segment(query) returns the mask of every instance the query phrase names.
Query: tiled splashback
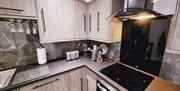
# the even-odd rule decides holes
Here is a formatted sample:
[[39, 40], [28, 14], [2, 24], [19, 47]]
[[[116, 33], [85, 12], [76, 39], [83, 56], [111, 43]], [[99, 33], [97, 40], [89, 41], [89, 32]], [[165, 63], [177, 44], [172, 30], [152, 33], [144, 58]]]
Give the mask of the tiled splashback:
[[[0, 49], [0, 68], [1, 70], [11, 68], [15, 66], [20, 66], [35, 63], [37, 63], [37, 58], [36, 49], [40, 47], [38, 43], [33, 39], [33, 37], [37, 37], [37, 35], [28, 35], [24, 33], [14, 33], [17, 46], [17, 48], [11, 48], [13, 49], [7, 48], [5, 48], [7, 46], [0, 46], [0, 48], [4, 48], [3, 49]], [[48, 61], [49, 60], [53, 59], [64, 58], [65, 56], [65, 52], [69, 51], [78, 50], [83, 50], [82, 47], [83, 44], [89, 42], [87, 41], [75, 41], [73, 42], [69, 42], [53, 43], [41, 44], [46, 48], [47, 54]], [[9, 38], [9, 40], [14, 41], [13, 39]], [[9, 34], [11, 33], [7, 33], [5, 34]], [[7, 41], [5, 40], [4, 40], [2, 41]]]
[[[17, 27], [15, 26], [17, 22], [14, 22], [0, 21], [0, 70], [8, 69], [16, 66], [20, 66], [35, 63], [37, 63], [37, 58], [36, 49], [40, 47], [39, 43], [37, 42], [36, 37], [38, 40], [38, 34], [35, 34], [32, 27], [33, 24], [29, 24], [30, 33], [29, 30], [27, 28], [27, 23], [26, 21], [22, 21], [21, 24], [21, 28], [20, 28], [18, 23]], [[83, 51], [82, 46], [85, 42], [87, 44], [88, 41], [75, 41], [73, 42], [69, 42], [53, 43], [41, 44], [46, 48], [47, 52], [47, 56], [48, 60], [62, 58], [66, 57], [65, 56], [65, 52], [69, 51], [78, 50]], [[23, 30], [20, 32], [16, 30], [21, 30], [19, 29]], [[13, 28], [12, 26], [13, 24]], [[12, 30], [14, 31], [11, 31]]]
[[178, 85], [180, 85], [180, 55], [179, 54], [175, 54], [169, 53], [166, 52], [164, 55], [164, 57], [161, 68], [160, 76], [165, 79], [170, 81]]
[[[37, 59], [36, 50], [39, 46], [39, 44], [35, 41], [33, 37], [34, 37], [38, 38], [38, 34], [31, 34], [33, 35], [26, 34], [26, 31], [22, 32], [10, 32], [6, 30], [8, 29], [0, 27], [0, 70], [11, 68], [15, 66], [20, 66], [35, 63], [37, 63]], [[92, 47], [95, 44], [99, 46], [99, 45], [103, 43], [101, 42], [85, 40], [83, 41], [73, 41], [69, 42], [51, 43], [43, 44], [43, 45], [47, 50], [47, 58], [50, 59], [64, 58], [65, 56], [65, 52], [79, 49], [79, 50], [83, 51], [83, 44], [87, 44]], [[169, 53], [165, 53], [164, 59], [163, 61], [160, 76], [172, 82], [180, 85], [180, 55], [173, 54]], [[110, 59], [119, 59], [120, 53], [120, 43], [110, 43], [112, 44], [105, 43], [108, 47], [108, 52], [105, 56]], [[0, 24], [1, 25], [2, 25], [1, 21]]]
[[[22, 23], [21, 29], [23, 30], [20, 32], [15, 30], [19, 30], [19, 23], [17, 28], [16, 26], [15, 28], [14, 24], [15, 26], [17, 22], [10, 22], [9, 25], [5, 27], [4, 25], [5, 25], [9, 23], [8, 22], [2, 21], [0, 21], [0, 26], [4, 26], [0, 28], [0, 70], [8, 69], [16, 66], [20, 66], [35, 63], [37, 63], [37, 58], [36, 49], [40, 47], [39, 43], [36, 41], [36, 37], [38, 40], [38, 34], [36, 34], [32, 33], [32, 27], [29, 23], [30, 26], [28, 26], [31, 32], [31, 34], [30, 35], [28, 31], [27, 33], [27, 23], [26, 21], [20, 22]], [[78, 50], [83, 51], [83, 44], [86, 44], [92, 48], [93, 45], [96, 44], [101, 44], [101, 42], [96, 42], [94, 41], [92, 42], [88, 40], [83, 40], [85, 41], [73, 41], [67, 42], [51, 43], [41, 44], [46, 48], [47, 54], [47, 58], [48, 60], [55, 59], [65, 58], [65, 52], [69, 51]], [[118, 43], [116, 44], [107, 44], [110, 50], [108, 52], [105, 56], [112, 59], [119, 58], [119, 45]], [[13, 29], [11, 25], [13, 24], [13, 25]], [[25, 25], [22, 24], [26, 23]], [[12, 29], [13, 31], [13, 32], [11, 31]]]
[[100, 46], [98, 45], [103, 44], [107, 45], [108, 49], [107, 55], [106, 53], [104, 56], [109, 59], [114, 59], [119, 60], [120, 56], [120, 42], [112, 43], [104, 43], [96, 41], [91, 41], [90, 40], [89, 45], [92, 49], [93, 45], [95, 45]]

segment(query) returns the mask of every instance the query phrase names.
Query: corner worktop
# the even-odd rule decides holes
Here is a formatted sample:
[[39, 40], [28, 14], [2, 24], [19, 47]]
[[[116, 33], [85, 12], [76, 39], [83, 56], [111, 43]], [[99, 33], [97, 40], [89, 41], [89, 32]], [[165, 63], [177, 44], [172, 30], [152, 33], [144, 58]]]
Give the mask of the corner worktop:
[[[86, 67], [92, 71], [97, 75], [114, 87], [122, 91], [127, 91], [127, 90], [109, 78], [102, 74], [99, 70], [100, 70], [115, 63], [120, 62], [113, 60], [108, 60], [104, 62], [100, 63], [92, 61], [89, 59], [84, 57], [80, 57], [82, 58], [72, 61], [68, 62], [65, 60], [60, 60], [55, 62], [44, 64], [46, 65], [33, 65], [32, 68], [43, 66], [48, 66], [49, 70], [49, 74], [45, 76], [36, 78], [31, 80], [27, 81], [14, 85], [12, 85], [12, 83], [16, 74], [22, 71], [18, 71], [18, 69], [22, 69], [22, 68], [17, 68], [17, 70], [10, 82], [8, 86], [5, 87], [0, 89], [0, 91], [7, 91], [11, 90], [28, 85], [41, 80], [57, 75], [70, 71], [76, 69], [83, 67]], [[146, 91], [180, 91], [180, 87], [173, 84], [158, 77], [153, 76], [155, 77], [155, 78], [147, 88]]]

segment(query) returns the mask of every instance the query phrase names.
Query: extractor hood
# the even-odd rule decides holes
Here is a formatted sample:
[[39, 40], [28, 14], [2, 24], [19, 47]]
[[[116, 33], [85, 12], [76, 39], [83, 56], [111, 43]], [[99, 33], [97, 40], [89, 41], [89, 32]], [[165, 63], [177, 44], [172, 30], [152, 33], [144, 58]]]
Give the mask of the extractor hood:
[[166, 16], [162, 14], [157, 12], [150, 9], [147, 9], [147, 4], [149, 0], [144, 0], [144, 7], [143, 9], [141, 5], [141, 7], [132, 7], [128, 6], [132, 4], [129, 4], [133, 1], [139, 1], [137, 0], [128, 0], [127, 3], [127, 8], [123, 9], [119, 11], [115, 14], [115, 17], [124, 21], [127, 20], [137, 20], [152, 19], [167, 19], [167, 18]]

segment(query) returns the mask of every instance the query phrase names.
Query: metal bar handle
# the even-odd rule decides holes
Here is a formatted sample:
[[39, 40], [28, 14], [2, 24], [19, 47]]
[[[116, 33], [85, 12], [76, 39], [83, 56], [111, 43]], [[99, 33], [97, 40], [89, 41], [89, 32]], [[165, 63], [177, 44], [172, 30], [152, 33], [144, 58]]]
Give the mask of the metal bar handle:
[[91, 32], [91, 14], [89, 14], [89, 29]]
[[100, 29], [99, 25], [100, 27], [100, 12], [98, 10], [97, 15], [97, 28], [98, 32]]
[[84, 31], [86, 31], [86, 15], [84, 13]]
[[83, 78], [81, 78], [81, 91], [83, 91]]
[[0, 9], [8, 10], [19, 11], [25, 11], [21, 9], [8, 8], [4, 7], [0, 7]]
[[87, 91], [89, 91], [89, 83], [88, 85], [89, 81], [87, 78]]
[[107, 91], [105, 88], [100, 85], [100, 83], [98, 83], [97, 86], [103, 91]]
[[33, 89], [37, 89], [38, 88], [49, 84], [57, 81], [61, 79], [58, 78], [52, 81], [50, 81], [46, 83], [33, 87]]
[[46, 32], [46, 25], [44, 13], [43, 7], [41, 10], [41, 14], [43, 26], [43, 31]]

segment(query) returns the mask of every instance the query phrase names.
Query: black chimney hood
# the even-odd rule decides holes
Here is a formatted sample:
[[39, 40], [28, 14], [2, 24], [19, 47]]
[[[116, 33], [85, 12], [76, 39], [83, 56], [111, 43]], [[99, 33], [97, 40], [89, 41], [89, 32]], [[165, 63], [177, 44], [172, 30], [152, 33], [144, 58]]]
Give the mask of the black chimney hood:
[[137, 20], [152, 19], [150, 20], [155, 19], [168, 19], [168, 17], [162, 14], [157, 12], [150, 9], [147, 9], [147, 4], [149, 0], [145, 0], [144, 7], [145, 8], [139, 7], [130, 7], [129, 9], [129, 2], [130, 4], [129, 0], [127, 2], [127, 8], [121, 10], [116, 13], [114, 17], [124, 21], [127, 20]]

